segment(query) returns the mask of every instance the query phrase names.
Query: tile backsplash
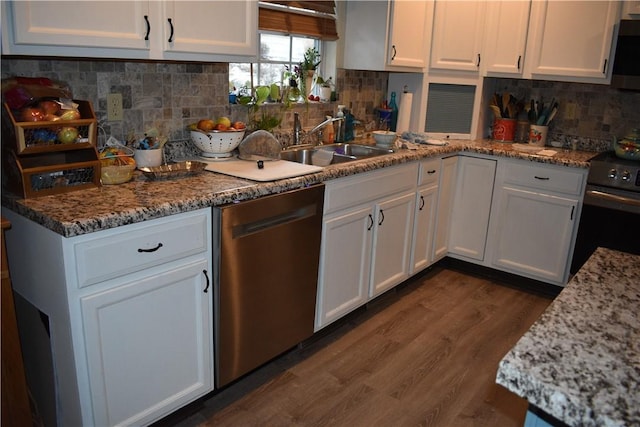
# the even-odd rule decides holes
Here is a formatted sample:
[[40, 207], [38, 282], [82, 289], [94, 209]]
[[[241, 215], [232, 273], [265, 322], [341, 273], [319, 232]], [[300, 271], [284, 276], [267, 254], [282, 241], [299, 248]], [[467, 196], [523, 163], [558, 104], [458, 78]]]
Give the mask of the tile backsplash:
[[519, 98], [532, 99], [543, 99], [548, 102], [555, 97], [559, 104], [558, 113], [551, 124], [549, 130], [549, 135], [552, 139], [568, 142], [572, 138], [579, 138], [579, 148], [597, 151], [603, 151], [609, 149], [613, 134], [619, 137], [626, 135], [634, 128], [640, 128], [640, 92], [621, 91], [605, 85], [532, 80], [516, 79], [494, 79], [495, 87], [498, 92], [508, 91]]
[[[228, 63], [192, 63], [65, 59], [40, 59], [16, 57], [3, 57], [1, 64], [2, 79], [13, 76], [46, 77], [66, 82], [71, 88], [74, 98], [88, 100], [92, 102], [100, 127], [99, 141], [104, 140], [106, 135], [123, 140], [132, 132], [137, 135], [141, 135], [150, 128], [157, 128], [172, 141], [189, 140], [187, 125], [203, 118], [227, 116], [234, 120], [249, 121], [247, 108], [240, 105], [229, 105], [228, 100]], [[339, 70], [336, 79], [339, 95], [339, 102], [327, 103], [301, 103], [282, 111], [282, 124], [273, 132], [283, 135], [285, 145], [292, 126], [294, 111], [299, 113], [304, 128], [310, 128], [321, 122], [326, 115], [333, 115], [337, 110], [337, 104], [351, 106], [355, 117], [366, 122], [373, 120], [376, 106], [380, 103], [386, 93], [387, 73]], [[124, 121], [108, 122], [106, 111], [108, 93], [122, 93]], [[268, 105], [269, 110], [281, 109], [279, 105]]]
[[[1, 78], [16, 76], [43, 76], [69, 83], [75, 98], [91, 100], [101, 128], [100, 136], [111, 135], [124, 140], [129, 133], [142, 134], [145, 130], [156, 127], [172, 141], [185, 141], [189, 139], [186, 125], [206, 117], [228, 116], [234, 120], [250, 121], [246, 107], [228, 104], [228, 65], [224, 63], [195, 63], [68, 59], [40, 59], [24, 57], [2, 57]], [[603, 85], [508, 79], [491, 79], [497, 91], [509, 91], [519, 96], [559, 100], [561, 107], [550, 128], [551, 138], [579, 138], [583, 147], [599, 151], [607, 148], [612, 135], [623, 136], [635, 127], [640, 127], [640, 92], [623, 92]], [[280, 127], [274, 130], [284, 145], [288, 145], [293, 121], [293, 113], [298, 111], [304, 128], [309, 128], [321, 122], [326, 115], [335, 114], [338, 103], [350, 106], [355, 117], [366, 124], [371, 124], [375, 118], [375, 110], [386, 97], [388, 73], [339, 69], [335, 79], [339, 102], [327, 103], [302, 103], [281, 111], [282, 121]], [[121, 93], [123, 97], [124, 120], [120, 122], [106, 121], [106, 99], [108, 93]], [[574, 111], [572, 118], [567, 109], [570, 104]], [[280, 106], [270, 105], [269, 109], [280, 109]]]

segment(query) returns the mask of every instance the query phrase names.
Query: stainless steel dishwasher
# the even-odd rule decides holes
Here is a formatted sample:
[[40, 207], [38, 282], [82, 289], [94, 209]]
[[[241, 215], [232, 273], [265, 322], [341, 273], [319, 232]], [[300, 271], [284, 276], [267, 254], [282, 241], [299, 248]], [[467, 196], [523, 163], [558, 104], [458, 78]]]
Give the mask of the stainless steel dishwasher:
[[313, 334], [324, 193], [324, 184], [214, 208], [213, 240], [214, 244], [214, 293], [215, 375], [217, 388], [225, 385], [296, 345]]

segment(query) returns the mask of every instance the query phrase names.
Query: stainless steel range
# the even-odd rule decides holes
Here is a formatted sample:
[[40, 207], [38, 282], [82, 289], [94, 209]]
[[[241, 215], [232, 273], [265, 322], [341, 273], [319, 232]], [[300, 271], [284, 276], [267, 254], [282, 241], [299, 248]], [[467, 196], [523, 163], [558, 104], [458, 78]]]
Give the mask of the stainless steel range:
[[592, 158], [586, 186], [583, 207], [571, 270], [573, 274], [583, 265], [596, 248], [600, 246], [635, 254], [640, 254], [640, 161], [622, 159], [617, 157], [613, 151], [601, 153]]

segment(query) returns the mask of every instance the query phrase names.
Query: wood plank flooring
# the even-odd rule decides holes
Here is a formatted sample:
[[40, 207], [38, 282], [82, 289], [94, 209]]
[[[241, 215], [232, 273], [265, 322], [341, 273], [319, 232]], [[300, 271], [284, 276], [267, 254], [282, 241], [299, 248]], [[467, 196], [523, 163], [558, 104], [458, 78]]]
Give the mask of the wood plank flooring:
[[494, 383], [498, 362], [550, 303], [552, 298], [526, 292], [463, 272], [436, 266], [430, 271], [412, 280], [387, 296], [328, 328], [329, 332], [307, 342], [212, 396], [164, 420], [158, 424], [184, 427], [203, 426], [352, 426], [522, 426], [527, 406], [526, 402]]

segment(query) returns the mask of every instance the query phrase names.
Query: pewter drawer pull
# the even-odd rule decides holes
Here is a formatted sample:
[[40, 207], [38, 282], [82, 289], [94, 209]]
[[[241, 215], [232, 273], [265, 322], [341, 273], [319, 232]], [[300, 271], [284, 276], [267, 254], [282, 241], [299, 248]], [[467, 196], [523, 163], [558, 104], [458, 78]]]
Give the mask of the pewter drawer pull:
[[144, 249], [138, 248], [137, 252], [138, 251], [140, 253], [147, 253], [154, 252], [163, 247], [163, 245], [162, 243], [158, 243], [158, 244], [156, 247], [148, 249]]

